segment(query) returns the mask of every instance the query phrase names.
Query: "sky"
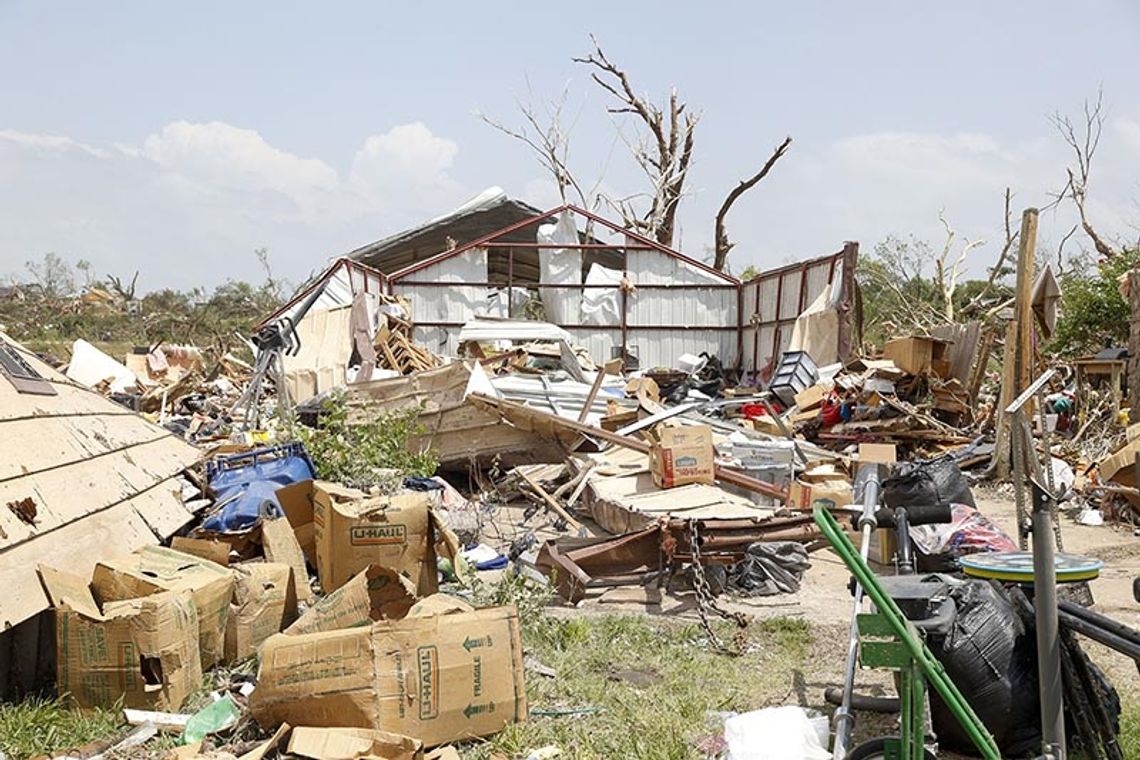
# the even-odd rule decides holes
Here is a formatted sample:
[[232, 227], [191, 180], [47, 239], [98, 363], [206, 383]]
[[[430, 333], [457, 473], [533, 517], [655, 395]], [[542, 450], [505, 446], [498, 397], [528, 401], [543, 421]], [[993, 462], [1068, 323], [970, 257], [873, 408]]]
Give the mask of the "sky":
[[[590, 52], [590, 32], [646, 95], [661, 101], [674, 86], [700, 119], [676, 247], [696, 258], [708, 258], [716, 211], [731, 186], [753, 173], [787, 134], [793, 147], [763, 182], [737, 202], [728, 218], [733, 272], [839, 251], [845, 239], [858, 241], [865, 254], [889, 235], [920, 238], [941, 249], [943, 213], [960, 241], [984, 240], [966, 258], [967, 274], [980, 275], [1002, 245], [1002, 192], [1011, 187], [1014, 207], [1045, 206], [1063, 183], [1070, 154], [1047, 119], [1055, 110], [1073, 114], [1102, 86], [1108, 114], [1089, 189], [1091, 221], [1111, 240], [1136, 240], [1140, 224], [1140, 68], [1134, 63], [1140, 4], [1110, 0], [1017, 2], [707, 3], [640, 2], [576, 4], [293, 2], [0, 2], [0, 278], [27, 278], [25, 263], [51, 252], [127, 279], [138, 269], [140, 289], [212, 287], [226, 280], [262, 277], [255, 250], [267, 247], [274, 275], [299, 282], [339, 254], [446, 212], [492, 185], [541, 208], [558, 205], [554, 185], [525, 147], [485, 125], [480, 113], [517, 126], [519, 101], [540, 104], [565, 92], [570, 166], [580, 183], [618, 197], [644, 191], [648, 184], [628, 153], [637, 125], [605, 111], [611, 100], [571, 58]], [[1052, 252], [1075, 220], [1068, 205], [1042, 213], [1039, 243]], [[1075, 253], [1088, 241], [1077, 235], [1066, 250]]]

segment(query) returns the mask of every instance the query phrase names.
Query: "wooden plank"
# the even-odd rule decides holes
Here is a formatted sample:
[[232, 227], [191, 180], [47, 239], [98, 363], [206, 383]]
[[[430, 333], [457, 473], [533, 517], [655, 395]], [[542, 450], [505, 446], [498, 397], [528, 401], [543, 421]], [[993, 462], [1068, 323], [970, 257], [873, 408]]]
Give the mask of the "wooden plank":
[[524, 469], [518, 469], [517, 471], [522, 479], [526, 482], [529, 487], [535, 491], [546, 505], [562, 518], [575, 532], [581, 534], [583, 531], [583, 526], [555, 499], [535, 480], [530, 477]]
[[[138, 415], [129, 412], [125, 415], [108, 415], [74, 416], [28, 419], [0, 422], [0, 482], [64, 467], [121, 450], [175, 436]], [[188, 452], [194, 451], [193, 446], [183, 443]]]
[[100, 560], [129, 553], [142, 546], [157, 544], [157, 538], [128, 500], [107, 510], [64, 526], [50, 534], [0, 552], [0, 588], [5, 589], [4, 602], [0, 606], [0, 630], [9, 627], [29, 618], [49, 606], [37, 574], [37, 565], [42, 564], [83, 577], [90, 577], [96, 563]]
[[[197, 461], [198, 453], [180, 440], [170, 437], [58, 469], [0, 482], [0, 547], [12, 546], [39, 535], [43, 535], [86, 515], [92, 514], [132, 498], [166, 480]], [[36, 513], [34, 524], [23, 521], [11, 510], [1, 505], [32, 498]]]
[[579, 423], [584, 423], [590, 414], [593, 404], [607, 375], [619, 372], [623, 363], [622, 359], [618, 358], [608, 362], [602, 367], [598, 369], [596, 376], [589, 392], [584, 402], [578, 418]]
[[[1030, 382], [1031, 369], [1033, 317], [1032, 310], [1032, 285], [1037, 226], [1037, 209], [1029, 208], [1023, 212], [1016, 269], [1014, 318], [1007, 329], [1005, 350], [1003, 357], [1003, 374], [999, 404], [995, 412], [997, 416], [997, 434], [994, 454], [995, 472], [999, 479], [1009, 479], [1011, 466], [1011, 433], [1009, 415], [1002, 412]], [[1032, 414], [1030, 407], [1025, 413]]]

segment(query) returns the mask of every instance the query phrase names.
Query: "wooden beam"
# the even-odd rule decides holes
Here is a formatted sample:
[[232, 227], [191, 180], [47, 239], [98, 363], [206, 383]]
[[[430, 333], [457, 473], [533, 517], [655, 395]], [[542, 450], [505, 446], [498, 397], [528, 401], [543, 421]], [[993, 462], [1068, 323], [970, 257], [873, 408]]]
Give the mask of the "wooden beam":
[[[1014, 316], [1007, 329], [1005, 350], [1003, 356], [1003, 374], [999, 405], [995, 412], [997, 416], [997, 434], [994, 454], [996, 466], [994, 472], [999, 479], [1009, 479], [1011, 465], [1010, 454], [1011, 446], [1010, 417], [1003, 411], [1030, 383], [1033, 373], [1033, 341], [1034, 319], [1032, 308], [1033, 273], [1038, 217], [1038, 211], [1034, 208], [1027, 208], [1023, 213], [1016, 269]], [[1026, 409], [1027, 415], [1032, 413], [1031, 407]]]
[[[1128, 401], [1130, 408], [1130, 422], [1140, 421], [1140, 270], [1133, 269], [1128, 272], [1129, 300], [1130, 307], [1129, 358], [1127, 364], [1127, 373]], [[1119, 386], [1118, 379], [1114, 378], [1114, 393], [1119, 395]]]
[[517, 471], [521, 477], [534, 492], [538, 494], [545, 504], [563, 519], [577, 534], [582, 534], [584, 530], [583, 526], [552, 496], [535, 480], [530, 477], [526, 472], [524, 468], [519, 468]]
[[623, 362], [622, 358], [618, 358], [605, 363], [602, 367], [597, 370], [596, 376], [578, 418], [578, 422], [585, 423], [606, 376], [620, 372]]

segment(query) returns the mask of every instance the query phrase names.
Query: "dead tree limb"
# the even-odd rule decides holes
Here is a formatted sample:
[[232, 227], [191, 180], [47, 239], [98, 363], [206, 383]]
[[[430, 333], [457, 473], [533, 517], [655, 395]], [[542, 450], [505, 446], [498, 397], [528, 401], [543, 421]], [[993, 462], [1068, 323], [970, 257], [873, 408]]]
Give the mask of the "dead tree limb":
[[592, 68], [591, 77], [595, 83], [616, 99], [618, 104], [607, 109], [612, 114], [630, 114], [637, 118], [648, 132], [650, 138], [632, 143], [628, 142], [635, 159], [651, 180], [653, 191], [648, 211], [640, 215], [627, 203], [611, 203], [622, 215], [626, 226], [644, 233], [666, 246], [673, 245], [678, 204], [684, 193], [685, 182], [692, 159], [695, 129], [700, 116], [686, 111], [686, 104], [680, 100], [675, 88], [671, 90], [667, 105], [659, 106], [636, 92], [627, 73], [609, 60], [595, 37], [590, 35], [594, 50], [585, 57], [572, 58], [576, 62]]
[[1020, 232], [1013, 230], [1011, 212], [1011, 190], [1007, 186], [1004, 196], [1004, 214], [1003, 219], [1005, 240], [996, 263], [990, 270], [987, 280], [981, 291], [976, 295], [961, 309], [962, 313], [969, 314], [979, 307], [992, 290], [999, 277], [1001, 277], [1006, 261], [1009, 256]]
[[942, 251], [935, 259], [935, 281], [943, 301], [943, 307], [942, 314], [946, 321], [953, 322], [955, 318], [955, 311], [953, 299], [965, 260], [970, 251], [984, 244], [984, 239], [966, 240], [961, 251], [955, 260], [951, 263], [949, 258], [954, 246], [956, 235], [945, 216], [944, 212], [940, 211], [938, 219], [943, 225], [947, 233], [947, 238]]
[[728, 237], [725, 221], [728, 212], [737, 199], [767, 176], [777, 161], [788, 151], [793, 139], [789, 136], [773, 150], [771, 155], [757, 173], [748, 179], [741, 182], [729, 192], [716, 215], [715, 224], [715, 249], [714, 268], [721, 271], [725, 269], [728, 254], [735, 244]]
[[1095, 102], [1085, 100], [1083, 109], [1084, 123], [1078, 128], [1069, 116], [1056, 112], [1049, 119], [1074, 154], [1076, 165], [1066, 167], [1067, 183], [1056, 196], [1058, 201], [1068, 198], [1072, 200], [1078, 211], [1081, 226], [1092, 242], [1099, 255], [1108, 260], [1119, 252], [1100, 236], [1090, 222], [1086, 208], [1088, 185], [1092, 163], [1102, 134], [1105, 117], [1103, 103], [1103, 90], [1099, 88]]
[[130, 282], [129, 286], [124, 286], [120, 278], [109, 274], [106, 276], [110, 289], [125, 301], [133, 301], [135, 297], [137, 282], [140, 272], [136, 270]]
[[559, 99], [546, 104], [546, 119], [541, 119], [533, 103], [518, 101], [517, 105], [526, 124], [519, 128], [508, 127], [502, 122], [485, 114], [478, 114], [484, 123], [529, 147], [542, 167], [550, 173], [554, 180], [563, 203], [568, 203], [567, 190], [573, 189], [582, 208], [590, 208], [586, 194], [570, 170], [568, 164], [570, 137], [569, 131], [563, 127], [562, 116], [569, 90], [564, 89]]

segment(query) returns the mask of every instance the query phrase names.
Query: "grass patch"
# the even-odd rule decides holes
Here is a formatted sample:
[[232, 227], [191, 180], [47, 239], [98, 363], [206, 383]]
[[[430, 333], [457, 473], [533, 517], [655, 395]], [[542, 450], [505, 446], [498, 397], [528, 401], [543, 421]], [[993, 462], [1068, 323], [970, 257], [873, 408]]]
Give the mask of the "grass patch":
[[1130, 695], [1122, 699], [1120, 723], [1119, 741], [1123, 756], [1127, 758], [1140, 758], [1140, 696]]
[[117, 709], [75, 710], [67, 709], [57, 700], [30, 699], [16, 704], [0, 704], [0, 750], [11, 760], [20, 760], [39, 754], [76, 748], [90, 742], [116, 735], [122, 726], [121, 711]]
[[[464, 760], [485, 760], [496, 753], [513, 758], [550, 744], [560, 747], [566, 760], [601, 758], [642, 758], [646, 760], [675, 760], [705, 757], [694, 745], [694, 739], [720, 731], [714, 713], [724, 711], [745, 711], [783, 702], [789, 695], [795, 671], [801, 668], [812, 633], [803, 620], [781, 619], [754, 622], [748, 630], [751, 653], [737, 659], [712, 652], [698, 624], [626, 614], [618, 615], [531, 618], [523, 628], [527, 652], [558, 672], [555, 679], [527, 672], [528, 695], [532, 712], [601, 708], [599, 712], [565, 716], [533, 715], [527, 723], [512, 727], [483, 743], [463, 748]], [[717, 623], [717, 633], [729, 641], [735, 628]]]

